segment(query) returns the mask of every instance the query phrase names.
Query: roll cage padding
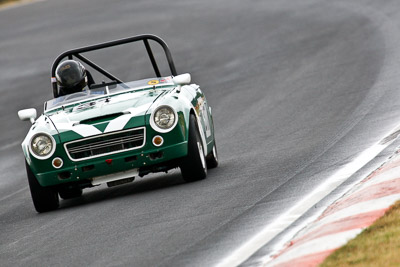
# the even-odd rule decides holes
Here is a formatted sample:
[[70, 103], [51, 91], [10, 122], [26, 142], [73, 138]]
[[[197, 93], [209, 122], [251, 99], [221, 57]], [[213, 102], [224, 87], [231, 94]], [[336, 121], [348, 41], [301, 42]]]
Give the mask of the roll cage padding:
[[101, 67], [82, 55], [80, 54], [86, 52], [98, 50], [106, 48], [125, 44], [139, 41], [143, 41], [150, 59], [152, 65], [156, 75], [156, 77], [162, 77], [160, 72], [148, 40], [152, 40], [160, 44], [164, 51], [169, 65], [172, 76], [176, 76], [177, 72], [169, 49], [166, 43], [159, 37], [155, 35], [148, 34], [144, 34], [107, 42], [97, 44], [83, 47], [66, 51], [61, 54], [57, 57], [53, 63], [51, 71], [53, 94], [55, 98], [59, 96], [58, 87], [57, 83], [55, 79], [55, 73], [56, 69], [59, 64], [64, 58], [72, 59], [75, 57], [88, 65], [102, 74], [108, 78], [117, 82], [122, 83], [122, 80], [121, 80]]

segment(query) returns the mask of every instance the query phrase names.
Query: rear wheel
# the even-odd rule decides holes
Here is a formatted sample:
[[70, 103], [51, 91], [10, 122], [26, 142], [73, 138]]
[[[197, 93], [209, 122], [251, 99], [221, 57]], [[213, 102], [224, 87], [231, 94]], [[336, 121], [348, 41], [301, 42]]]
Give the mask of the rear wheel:
[[26, 168], [29, 185], [32, 198], [36, 211], [40, 213], [49, 211], [57, 209], [59, 206], [59, 199], [57, 191], [52, 187], [44, 187], [40, 185], [36, 177], [35, 177], [27, 163], [26, 164]]
[[62, 199], [69, 199], [78, 197], [82, 196], [83, 190], [80, 188], [69, 188], [66, 187], [59, 189], [59, 194]]
[[188, 154], [182, 163], [180, 167], [184, 181], [190, 182], [200, 180], [206, 178], [207, 174], [207, 169], [206, 160], [204, 154], [204, 150], [200, 135], [196, 121], [195, 115], [190, 115], [189, 126], [188, 152]]

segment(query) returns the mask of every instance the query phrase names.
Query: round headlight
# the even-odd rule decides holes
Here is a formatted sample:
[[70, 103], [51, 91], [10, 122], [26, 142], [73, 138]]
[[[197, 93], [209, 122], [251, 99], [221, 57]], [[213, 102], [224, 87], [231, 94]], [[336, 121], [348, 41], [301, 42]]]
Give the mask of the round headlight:
[[171, 107], [167, 106], [163, 106], [159, 107], [153, 112], [151, 120], [151, 124], [155, 130], [159, 131], [160, 132], [165, 132], [170, 130], [176, 125], [177, 119], [177, 115], [175, 111]]
[[52, 137], [46, 134], [42, 133], [38, 134], [36, 134], [31, 140], [31, 151], [33, 155], [41, 159], [45, 159], [51, 156], [55, 149], [54, 143]]

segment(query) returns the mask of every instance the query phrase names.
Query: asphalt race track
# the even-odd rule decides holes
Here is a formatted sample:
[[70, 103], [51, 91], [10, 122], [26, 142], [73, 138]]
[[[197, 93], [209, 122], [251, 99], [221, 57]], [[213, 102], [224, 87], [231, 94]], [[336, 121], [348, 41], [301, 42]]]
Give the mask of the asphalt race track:
[[[325, 1], [315, 0], [243, 1], [235, 0], [207, 1], [47, 0], [0, 11], [0, 126], [0, 266], [215, 266], [281, 214], [300, 200], [339, 168], [354, 158], [400, 124], [400, 1]], [[42, 102], [52, 98], [50, 67], [55, 57], [65, 50], [143, 33], [151, 33], [162, 37], [169, 45], [179, 73], [191, 72], [193, 81], [201, 86], [213, 110], [221, 166], [210, 171], [206, 180], [189, 184], [183, 183], [179, 170], [137, 179], [131, 184], [110, 188], [103, 186], [86, 190], [81, 198], [61, 202], [61, 209], [41, 215], [35, 212], [30, 196], [20, 145], [31, 124], [19, 121], [16, 111], [34, 106], [42, 113]], [[127, 77], [148, 75], [147, 69], [131, 66], [135, 53], [121, 52], [105, 54], [101, 60], [111, 63], [109, 70]]]

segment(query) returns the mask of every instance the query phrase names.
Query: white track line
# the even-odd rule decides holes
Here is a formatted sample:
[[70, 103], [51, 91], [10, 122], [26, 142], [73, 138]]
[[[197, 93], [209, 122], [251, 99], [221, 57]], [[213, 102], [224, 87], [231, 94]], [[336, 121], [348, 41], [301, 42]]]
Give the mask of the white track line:
[[[258, 250], [270, 241], [299, 218], [312, 207], [337, 188], [341, 184], [364, 166], [378, 155], [382, 151], [397, 139], [398, 135], [388, 142], [382, 142], [386, 138], [398, 132], [399, 127], [397, 127], [376, 144], [367, 149], [363, 152], [351, 162], [345, 165], [321, 184], [309, 194], [299, 201], [293, 206], [274, 221], [269, 224], [255, 236], [246, 242], [221, 261], [217, 266], [220, 267], [226, 267], [237, 266], [242, 263]], [[309, 223], [317, 218], [320, 214], [316, 214], [306, 220], [301, 224], [288, 231], [277, 245], [272, 254], [282, 248], [296, 233], [302, 229]], [[267, 255], [264, 261], [266, 263], [271, 259], [271, 255]]]
[[19, 190], [13, 192], [1, 198], [0, 197], [0, 202], [1, 202], [21, 192], [25, 191], [28, 187], [29, 186], [24, 186], [24, 187], [19, 189]]

